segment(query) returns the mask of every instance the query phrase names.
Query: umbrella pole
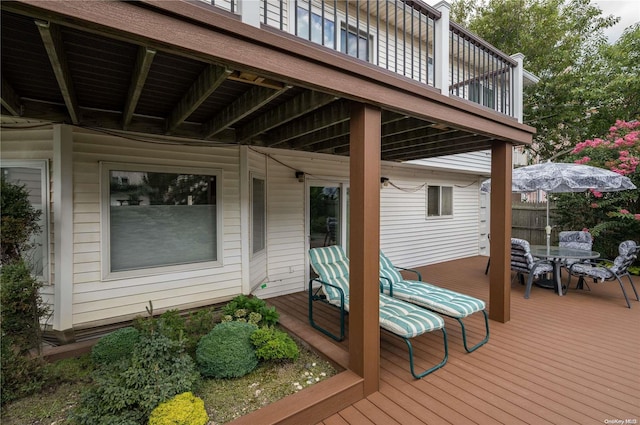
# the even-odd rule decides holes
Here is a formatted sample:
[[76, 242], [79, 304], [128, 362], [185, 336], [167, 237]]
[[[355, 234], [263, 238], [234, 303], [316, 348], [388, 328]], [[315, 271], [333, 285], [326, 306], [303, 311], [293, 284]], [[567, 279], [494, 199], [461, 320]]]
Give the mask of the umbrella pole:
[[546, 225], [545, 229], [546, 235], [546, 242], [547, 250], [550, 246], [550, 243], [551, 227], [549, 223], [549, 202], [548, 195], [547, 193], [545, 197], [546, 201]]

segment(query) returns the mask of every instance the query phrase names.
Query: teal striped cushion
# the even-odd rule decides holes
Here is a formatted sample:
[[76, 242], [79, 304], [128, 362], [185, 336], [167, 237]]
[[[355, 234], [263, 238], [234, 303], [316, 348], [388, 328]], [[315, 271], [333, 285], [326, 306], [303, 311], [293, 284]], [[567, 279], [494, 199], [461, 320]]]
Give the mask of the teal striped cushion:
[[380, 326], [385, 329], [401, 337], [410, 338], [420, 335], [426, 332], [442, 329], [445, 325], [444, 321], [441, 317], [434, 313], [397, 299], [392, 298], [384, 294], [380, 294]]
[[[379, 319], [381, 327], [402, 337], [409, 338], [444, 327], [444, 320], [436, 314], [402, 301], [380, 293], [380, 306]], [[335, 246], [309, 249], [311, 266], [318, 275], [320, 280], [340, 287], [344, 292], [344, 309], [349, 312], [349, 261], [341, 247]], [[338, 290], [327, 285], [323, 285], [323, 289], [328, 301], [336, 306], [340, 306], [340, 294]]]
[[[310, 261], [313, 269], [318, 275], [321, 281], [337, 286], [344, 291], [344, 296], [348, 299], [349, 291], [349, 261], [341, 246], [334, 245], [329, 247], [313, 248], [309, 250]], [[340, 293], [337, 289], [327, 285], [323, 285], [322, 288], [329, 301], [339, 305], [340, 301]], [[345, 304], [349, 303], [345, 298]]]
[[402, 276], [394, 266], [392, 262], [387, 258], [381, 250], [380, 253], [380, 262], [379, 266], [380, 270], [379, 272], [381, 277], [382, 277], [381, 281], [383, 285], [386, 284], [400, 282], [404, 280]]
[[[451, 317], [459, 318], [463, 318], [476, 312], [484, 310], [486, 306], [484, 301], [476, 298], [420, 281], [407, 281], [397, 282], [393, 285], [393, 295], [394, 297], [429, 309]], [[389, 294], [389, 284], [383, 286], [384, 293]]]

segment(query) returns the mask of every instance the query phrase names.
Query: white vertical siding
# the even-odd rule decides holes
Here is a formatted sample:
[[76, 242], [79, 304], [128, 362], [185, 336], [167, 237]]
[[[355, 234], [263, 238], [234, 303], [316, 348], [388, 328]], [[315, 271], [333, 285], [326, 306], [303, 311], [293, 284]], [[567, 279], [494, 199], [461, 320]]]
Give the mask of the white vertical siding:
[[[53, 157], [53, 132], [52, 127], [48, 126], [35, 129], [19, 129], [3, 128], [1, 133], [0, 156], [3, 160], [47, 160], [50, 164]], [[48, 220], [49, 226], [49, 265], [48, 267], [49, 273], [46, 279], [47, 283], [42, 290], [43, 301], [52, 308], [53, 306], [54, 286], [53, 284], [55, 275], [53, 275], [54, 265], [53, 261], [54, 255], [54, 241], [52, 193], [51, 194], [52, 186], [50, 179], [49, 182], [49, 215]], [[49, 180], [51, 177], [51, 167], [49, 167]]]
[[[149, 301], [153, 302], [156, 311], [168, 308], [203, 305], [227, 299], [241, 292], [241, 261], [239, 183], [239, 156], [237, 147], [193, 147], [160, 143], [148, 143], [76, 129], [74, 135], [74, 251], [73, 256], [74, 268], [73, 327], [112, 321], [144, 313]], [[223, 170], [223, 186], [221, 196], [223, 207], [224, 230], [222, 256], [223, 266], [203, 269], [105, 281], [101, 277], [101, 244], [100, 165], [101, 161], [188, 167], [216, 168]]]

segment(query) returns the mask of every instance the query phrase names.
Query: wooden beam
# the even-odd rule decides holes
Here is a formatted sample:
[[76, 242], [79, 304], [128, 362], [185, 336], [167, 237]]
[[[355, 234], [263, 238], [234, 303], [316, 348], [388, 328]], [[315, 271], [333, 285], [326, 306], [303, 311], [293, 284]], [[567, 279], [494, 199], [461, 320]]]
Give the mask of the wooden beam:
[[271, 102], [274, 99], [280, 96], [293, 86], [288, 85], [283, 85], [277, 90], [261, 87], [256, 87], [249, 90], [215, 116], [204, 125], [203, 137], [207, 139], [211, 137], [234, 124], [245, 117]]
[[13, 88], [6, 79], [2, 75], [1, 82], [2, 86], [1, 87], [2, 90], [0, 94], [1, 103], [4, 108], [13, 116], [21, 116], [23, 109], [19, 97]]
[[365, 397], [379, 390], [380, 368], [379, 286], [380, 198], [380, 152], [381, 114], [380, 110], [369, 105], [354, 103], [351, 115], [350, 150], [350, 201], [349, 252], [350, 264], [349, 359], [349, 368], [364, 378], [364, 393]]
[[140, 45], [132, 74], [131, 81], [123, 115], [123, 122], [122, 127], [125, 131], [131, 122], [131, 121], [149, 72], [152, 63], [156, 53], [156, 50], [141, 46]]
[[419, 159], [429, 157], [433, 157], [482, 150], [491, 148], [491, 140], [483, 136], [474, 136], [474, 138], [470, 137], [466, 140], [462, 142], [453, 142], [449, 145], [439, 145], [412, 147], [400, 152], [395, 152], [389, 155], [383, 151], [382, 156], [385, 160], [398, 161], [405, 161], [409, 159]]
[[492, 179], [490, 205], [490, 258], [491, 264], [489, 276], [490, 281], [489, 296], [489, 317], [493, 320], [504, 323], [510, 321], [510, 296], [511, 292], [510, 283], [511, 230], [512, 222], [511, 200], [512, 188], [512, 145], [506, 142], [495, 141], [492, 148], [491, 175]]
[[45, 21], [36, 20], [35, 23], [40, 33], [45, 49], [47, 53], [59, 87], [63, 97], [69, 115], [73, 124], [79, 124], [79, 110], [74, 88], [69, 70], [60, 29], [58, 25]]
[[269, 111], [253, 120], [243, 127], [236, 130], [237, 138], [237, 143], [246, 143], [255, 136], [268, 131], [278, 126], [291, 121], [308, 113], [329, 104], [337, 99], [336, 96], [319, 92], [311, 91], [306, 91], [301, 94], [279, 106]]
[[171, 133], [183, 122], [227, 79], [232, 70], [210, 64], [209, 63], [193, 84], [174, 108], [169, 117], [167, 124], [167, 133]]

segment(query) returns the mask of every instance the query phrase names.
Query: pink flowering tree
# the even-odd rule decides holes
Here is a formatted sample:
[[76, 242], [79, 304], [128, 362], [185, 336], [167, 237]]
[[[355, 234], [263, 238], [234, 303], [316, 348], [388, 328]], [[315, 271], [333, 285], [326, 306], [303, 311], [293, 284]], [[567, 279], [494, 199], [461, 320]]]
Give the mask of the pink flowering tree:
[[[593, 235], [596, 248], [611, 257], [617, 255], [617, 246], [622, 240], [631, 239], [640, 243], [640, 189], [626, 191], [601, 193], [596, 191], [577, 194], [557, 194], [556, 210], [557, 222], [561, 227], [573, 230], [587, 228]], [[630, 178], [636, 186], [640, 188], [640, 121], [636, 120], [630, 122], [618, 120], [603, 138], [596, 138], [578, 143], [571, 152], [568, 161], [608, 169]]]

